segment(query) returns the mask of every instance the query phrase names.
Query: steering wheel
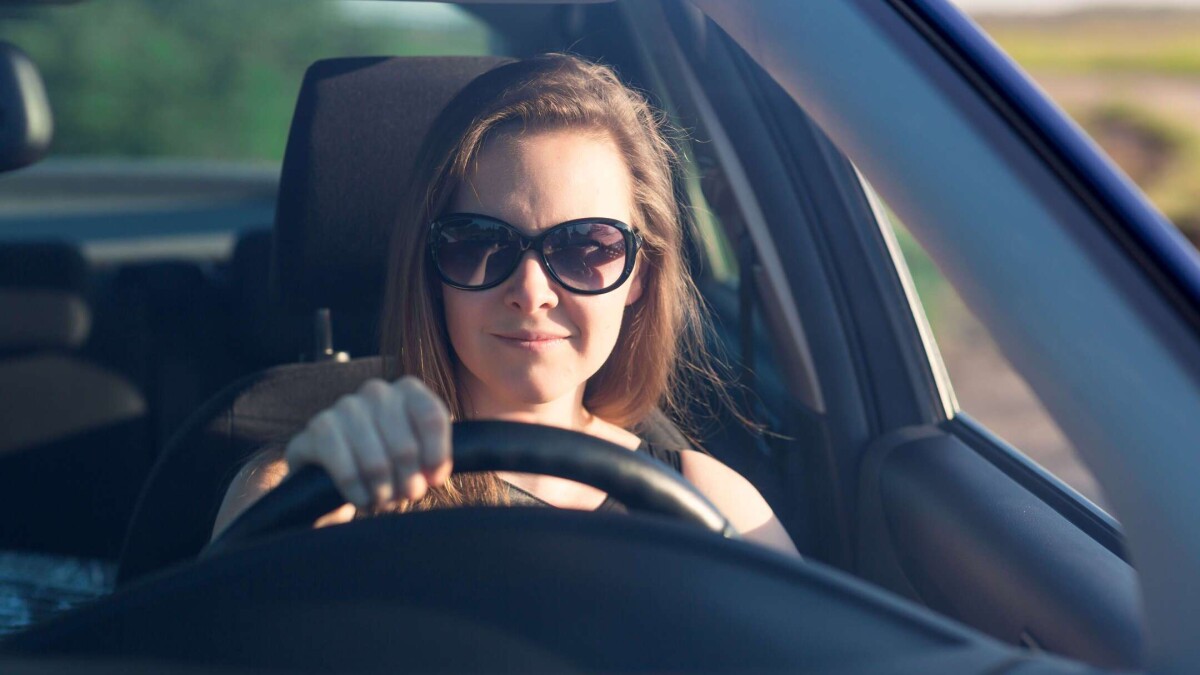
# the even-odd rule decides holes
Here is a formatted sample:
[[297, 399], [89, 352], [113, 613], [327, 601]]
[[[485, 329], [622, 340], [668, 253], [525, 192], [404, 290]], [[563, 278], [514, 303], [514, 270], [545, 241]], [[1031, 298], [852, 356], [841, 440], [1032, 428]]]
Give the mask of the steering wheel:
[[[738, 534], [726, 518], [687, 481], [658, 462], [593, 436], [556, 427], [501, 421], [465, 421], [452, 424], [452, 436], [454, 472], [503, 471], [543, 474], [574, 480], [605, 491], [632, 510], [672, 516], [728, 538], [738, 538]], [[306, 526], [345, 503], [330, 476], [320, 467], [310, 466], [301, 468], [239, 516], [205, 552], [215, 554], [262, 536], [287, 529]]]

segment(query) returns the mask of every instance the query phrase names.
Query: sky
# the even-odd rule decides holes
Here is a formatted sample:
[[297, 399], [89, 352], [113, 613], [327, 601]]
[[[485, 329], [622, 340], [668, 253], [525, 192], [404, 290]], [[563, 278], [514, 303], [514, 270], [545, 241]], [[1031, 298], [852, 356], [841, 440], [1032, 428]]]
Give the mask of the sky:
[[968, 13], [980, 12], [999, 13], [1053, 13], [1091, 7], [1115, 6], [1141, 8], [1180, 7], [1200, 9], [1200, 0], [950, 0], [951, 4], [956, 5]]

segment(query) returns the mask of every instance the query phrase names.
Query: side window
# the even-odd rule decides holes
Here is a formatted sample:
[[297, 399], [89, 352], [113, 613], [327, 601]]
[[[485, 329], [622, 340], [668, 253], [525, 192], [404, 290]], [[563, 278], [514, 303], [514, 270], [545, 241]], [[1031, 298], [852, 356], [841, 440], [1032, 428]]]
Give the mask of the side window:
[[888, 218], [896, 236], [950, 379], [960, 409], [1092, 501], [1104, 507], [1105, 499], [1095, 478], [1080, 460], [1076, 451], [1024, 380], [1004, 357], [986, 329], [973, 315], [924, 250], [889, 209]]
[[686, 210], [685, 216], [691, 221], [700, 244], [698, 253], [703, 257], [701, 276], [735, 289], [738, 282], [738, 265], [736, 252], [723, 227], [719, 217], [705, 194], [706, 190], [721, 192], [724, 184], [718, 185], [719, 173], [706, 166], [705, 162], [699, 161], [690, 144], [684, 144], [680, 149], [680, 188], [682, 192], [681, 207]]

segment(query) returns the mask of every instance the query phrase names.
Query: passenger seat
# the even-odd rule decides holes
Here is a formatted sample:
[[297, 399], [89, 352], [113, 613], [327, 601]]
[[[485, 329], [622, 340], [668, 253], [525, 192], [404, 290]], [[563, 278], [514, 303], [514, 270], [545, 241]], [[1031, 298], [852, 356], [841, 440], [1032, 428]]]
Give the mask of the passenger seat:
[[86, 301], [87, 265], [79, 251], [69, 244], [53, 242], [21, 242], [0, 245], [0, 329], [0, 467], [0, 508], [8, 515], [0, 526], [0, 548], [111, 558], [115, 557], [139, 490], [152, 460], [147, 451], [146, 402], [141, 392], [127, 378], [78, 354], [91, 329], [91, 314]]

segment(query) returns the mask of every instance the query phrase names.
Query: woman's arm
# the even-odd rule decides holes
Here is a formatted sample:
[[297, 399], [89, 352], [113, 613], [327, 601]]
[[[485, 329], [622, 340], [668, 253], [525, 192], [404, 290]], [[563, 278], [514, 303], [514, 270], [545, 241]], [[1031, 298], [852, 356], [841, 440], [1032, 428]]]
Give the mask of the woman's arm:
[[212, 537], [214, 539], [239, 515], [269, 491], [283, 481], [287, 473], [287, 466], [279, 449], [268, 449], [260, 452], [249, 460], [236, 475], [228, 488], [215, 520]]
[[700, 452], [685, 450], [681, 452], [681, 466], [683, 475], [699, 489], [730, 521], [735, 528], [745, 539], [790, 555], [800, 557], [796, 547], [768, 504], [754, 486], [742, 476], [714, 458]]
[[[225, 495], [214, 524], [212, 539], [214, 539], [243, 512], [268, 492], [278, 486], [288, 474], [288, 467], [281, 448], [264, 450], [254, 457], [240, 470], [231, 483]], [[316, 527], [350, 521], [356, 513], [353, 504], [347, 504], [316, 521]]]

